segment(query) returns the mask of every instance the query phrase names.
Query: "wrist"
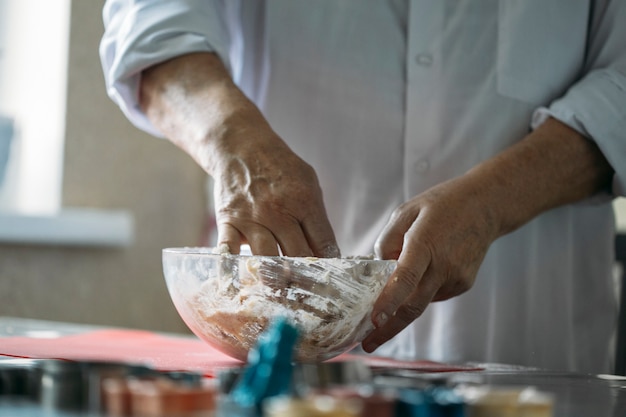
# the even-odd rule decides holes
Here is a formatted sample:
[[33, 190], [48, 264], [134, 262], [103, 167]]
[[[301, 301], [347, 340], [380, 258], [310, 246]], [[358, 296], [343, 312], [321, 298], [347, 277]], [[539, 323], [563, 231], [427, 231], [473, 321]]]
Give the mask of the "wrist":
[[181, 56], [157, 65], [144, 71], [140, 88], [140, 104], [149, 119], [167, 138], [186, 152], [206, 171], [212, 175], [216, 171], [221, 154], [246, 152], [247, 146], [239, 141], [259, 134], [256, 132], [269, 128], [258, 108], [240, 91], [217, 56], [209, 53], [199, 53]]
[[550, 119], [522, 140], [494, 157], [480, 164], [465, 175], [480, 188], [479, 193], [486, 209], [494, 219], [499, 235], [511, 232], [545, 211], [585, 199], [606, 188], [612, 179], [613, 171], [595, 143], [557, 120]]

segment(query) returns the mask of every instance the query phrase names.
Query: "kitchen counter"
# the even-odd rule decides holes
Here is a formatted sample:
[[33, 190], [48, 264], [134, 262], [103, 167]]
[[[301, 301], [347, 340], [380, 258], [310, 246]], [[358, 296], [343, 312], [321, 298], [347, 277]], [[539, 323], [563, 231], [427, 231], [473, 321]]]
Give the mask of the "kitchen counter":
[[[457, 367], [458, 370], [450, 372], [427, 372], [428, 377], [440, 376], [455, 384], [483, 384], [501, 387], [522, 387], [531, 386], [543, 391], [551, 393], [556, 397], [554, 417], [626, 417], [626, 378], [609, 375], [591, 375], [545, 370], [501, 364], [480, 364], [472, 363]], [[0, 317], [0, 365], [2, 361], [2, 338], [19, 337], [28, 337], [37, 340], [60, 338], [66, 336], [85, 334], [92, 331], [103, 330], [103, 327], [67, 323]], [[395, 375], [390, 381], [398, 382], [404, 380], [410, 385], [412, 379], [423, 379], [426, 374], [422, 370], [393, 368], [390, 373]], [[33, 408], [10, 408], [0, 400], [0, 416], [9, 415], [21, 415], [38, 416]], [[195, 341], [193, 336], [183, 335], [166, 335], [174, 340]], [[73, 415], [61, 413], [48, 415], [60, 416]], [[10, 357], [4, 356], [6, 361]]]

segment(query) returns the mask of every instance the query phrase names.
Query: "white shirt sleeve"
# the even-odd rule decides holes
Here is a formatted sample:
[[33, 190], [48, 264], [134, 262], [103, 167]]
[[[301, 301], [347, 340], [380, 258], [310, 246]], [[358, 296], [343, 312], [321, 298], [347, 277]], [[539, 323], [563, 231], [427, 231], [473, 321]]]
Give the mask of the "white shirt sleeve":
[[121, 109], [126, 116], [135, 126], [156, 136], [162, 137], [161, 133], [155, 128], [140, 109], [138, 101], [138, 92], [141, 70], [174, 57], [193, 52], [215, 52], [229, 69], [229, 36], [223, 15], [224, 3], [218, 0], [108, 0], [104, 6], [103, 17], [105, 32], [100, 44], [100, 57], [103, 68], [108, 95]]
[[549, 116], [556, 118], [596, 142], [615, 172], [612, 189], [614, 196], [626, 196], [626, 24], [626, 2], [613, 0], [602, 10], [596, 10], [596, 23], [591, 27], [586, 66], [589, 70], [578, 82], [571, 86], [565, 95], [551, 103], [547, 108], [541, 108], [536, 111], [533, 118], [533, 128], [538, 126]]

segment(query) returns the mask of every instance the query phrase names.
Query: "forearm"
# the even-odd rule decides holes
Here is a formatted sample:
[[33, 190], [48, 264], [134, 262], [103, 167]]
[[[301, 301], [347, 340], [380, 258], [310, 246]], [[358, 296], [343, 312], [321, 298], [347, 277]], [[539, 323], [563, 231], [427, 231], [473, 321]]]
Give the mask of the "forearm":
[[253, 124], [259, 127], [268, 127], [263, 117], [256, 107], [236, 86], [222, 63], [216, 55], [208, 53], [199, 53], [181, 56], [149, 68], [143, 72], [140, 90], [140, 105], [153, 124], [170, 140], [194, 158], [199, 165], [212, 175], [216, 172], [216, 165], [220, 162], [217, 156], [223, 148], [237, 146], [236, 139], [244, 135], [236, 135], [234, 130], [240, 131]]
[[217, 56], [205, 53], [181, 56], [144, 71], [142, 75], [140, 104], [151, 121], [163, 134], [189, 154], [215, 181], [214, 199], [218, 232], [218, 243], [226, 244], [233, 253], [238, 253], [241, 243], [248, 243], [254, 254], [278, 255], [278, 247], [286, 256], [314, 256], [331, 257], [338, 256], [339, 252], [331, 225], [326, 215], [321, 191], [314, 169], [295, 154], [271, 128], [259, 110], [235, 85]]
[[489, 211], [489, 218], [493, 219], [497, 236], [509, 233], [543, 212], [550, 209], [582, 200], [599, 192], [609, 190], [613, 174], [613, 170], [594, 142], [586, 138], [574, 130], [555, 119], [549, 119], [520, 142], [493, 158], [477, 166], [466, 174], [467, 180], [474, 184], [476, 192], [485, 197], [485, 209]]

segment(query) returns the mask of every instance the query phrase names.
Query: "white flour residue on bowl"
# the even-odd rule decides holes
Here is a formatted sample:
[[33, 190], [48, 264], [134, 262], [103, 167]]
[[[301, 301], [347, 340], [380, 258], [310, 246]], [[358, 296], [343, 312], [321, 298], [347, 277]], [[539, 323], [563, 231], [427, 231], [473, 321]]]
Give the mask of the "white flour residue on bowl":
[[359, 342], [372, 327], [369, 315], [372, 307], [391, 271], [390, 265], [364, 260], [360, 261], [340, 259], [245, 257], [224, 256], [219, 271], [206, 271], [209, 278], [204, 280], [195, 293], [186, 300], [188, 313], [193, 315], [200, 334], [205, 334], [208, 342], [222, 341], [226, 350], [235, 351], [235, 356], [244, 356], [254, 345], [261, 332], [277, 317], [285, 317], [299, 327], [301, 336], [298, 347], [298, 359], [306, 361], [327, 359], [352, 347]]

